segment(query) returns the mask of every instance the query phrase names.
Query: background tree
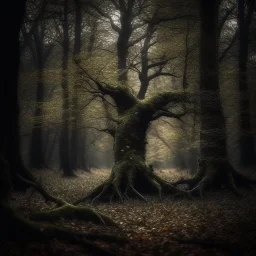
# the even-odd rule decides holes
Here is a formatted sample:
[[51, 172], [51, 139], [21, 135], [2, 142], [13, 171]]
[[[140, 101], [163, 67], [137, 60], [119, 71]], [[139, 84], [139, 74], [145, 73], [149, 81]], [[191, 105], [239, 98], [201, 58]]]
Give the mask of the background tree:
[[254, 137], [252, 131], [252, 124], [250, 104], [249, 90], [248, 77], [248, 67], [249, 45], [249, 35], [250, 27], [255, 9], [255, 0], [248, 1], [238, 0], [238, 15], [239, 37], [239, 81], [240, 103], [240, 158], [241, 164], [245, 166], [252, 165], [255, 161], [255, 148]]
[[188, 183], [192, 188], [193, 186], [192, 192], [197, 191], [202, 195], [206, 188], [215, 187], [226, 186], [232, 190], [235, 194], [240, 195], [235, 184], [246, 184], [253, 181], [236, 171], [228, 159], [227, 144], [226, 126], [220, 94], [219, 75], [219, 61], [218, 54], [219, 50], [218, 31], [219, 13], [220, 1], [216, 0], [209, 3], [204, 2], [206, 1], [200, 1], [201, 21], [200, 57], [200, 65], [201, 69], [200, 80], [200, 107], [201, 111], [200, 118], [201, 123], [200, 132], [200, 150], [199, 169], [197, 173], [192, 179], [183, 181], [177, 183]]
[[[81, 125], [81, 115], [79, 109], [80, 108], [79, 93], [80, 82], [78, 78], [80, 77], [80, 71], [81, 70], [77, 69], [77, 80], [75, 81], [72, 102], [72, 120], [71, 147], [71, 161], [72, 169], [75, 170], [79, 168], [86, 170], [88, 170], [86, 165], [85, 158], [85, 146], [84, 148], [85, 141], [84, 137], [82, 133], [81, 129], [79, 129], [79, 125]], [[75, 8], [75, 28], [74, 55], [77, 59], [81, 53], [82, 43], [82, 5], [80, 0], [74, 0]]]
[[63, 35], [63, 46], [62, 69], [62, 80], [61, 84], [62, 90], [63, 108], [62, 119], [62, 127], [60, 135], [59, 149], [60, 163], [60, 169], [62, 169], [65, 176], [74, 176], [72, 169], [70, 155], [69, 156], [70, 150], [70, 135], [69, 131], [70, 117], [70, 101], [68, 83], [68, 68], [69, 48], [70, 50], [69, 41], [69, 26], [68, 19], [69, 1], [65, 0], [63, 8], [63, 19], [62, 23]]
[[37, 67], [37, 75], [36, 98], [36, 107], [34, 115], [34, 126], [32, 132], [30, 151], [30, 165], [32, 168], [39, 169], [45, 168], [45, 162], [44, 145], [43, 141], [44, 141], [42, 122], [43, 124], [43, 107], [45, 90], [44, 81], [44, 70], [46, 63], [47, 59], [51, 53], [54, 47], [54, 43], [52, 43], [45, 45], [45, 36], [47, 25], [45, 22], [38, 22], [35, 27], [32, 37], [33, 37], [33, 46], [31, 43], [31, 49], [36, 69]]

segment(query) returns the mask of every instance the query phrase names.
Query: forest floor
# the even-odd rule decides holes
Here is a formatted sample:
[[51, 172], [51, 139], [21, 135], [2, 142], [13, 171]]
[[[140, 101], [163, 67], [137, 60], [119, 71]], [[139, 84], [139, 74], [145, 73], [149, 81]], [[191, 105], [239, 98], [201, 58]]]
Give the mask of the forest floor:
[[[180, 198], [165, 197], [161, 203], [157, 197], [147, 197], [149, 203], [145, 203], [138, 200], [131, 199], [123, 203], [101, 204], [92, 205], [88, 202], [83, 204], [109, 216], [118, 224], [118, 228], [99, 226], [93, 224], [75, 220], [69, 221], [62, 220], [57, 222], [57, 226], [68, 227], [75, 231], [102, 233], [126, 236], [130, 238], [130, 242], [121, 246], [117, 244], [98, 242], [99, 246], [109, 249], [115, 255], [243, 255], [256, 255], [256, 186], [249, 190], [240, 190], [244, 196], [237, 198], [227, 190], [208, 193], [205, 198], [192, 200]], [[82, 197], [109, 176], [109, 170], [94, 170], [89, 173], [77, 172], [77, 178], [62, 178], [60, 172], [49, 170], [35, 172], [35, 176], [39, 177], [49, 192], [70, 202]], [[69, 245], [56, 239], [46, 243], [39, 242], [28, 243], [0, 242], [0, 255], [65, 255], [88, 255], [80, 245]], [[12, 197], [14, 206], [16, 206], [18, 211], [28, 217], [34, 212], [48, 208], [52, 205], [47, 205], [39, 194], [31, 190], [24, 193], [13, 193]], [[187, 176], [186, 172], [177, 172], [173, 170], [162, 170], [157, 173], [168, 180], [174, 181], [183, 176]], [[175, 241], [178, 236], [180, 242]]]

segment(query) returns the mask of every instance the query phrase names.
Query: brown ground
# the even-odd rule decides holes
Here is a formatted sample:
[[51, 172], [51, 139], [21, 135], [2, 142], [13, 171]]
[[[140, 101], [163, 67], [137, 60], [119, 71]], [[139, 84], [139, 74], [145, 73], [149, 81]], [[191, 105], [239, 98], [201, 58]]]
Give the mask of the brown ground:
[[[211, 192], [203, 199], [190, 200], [179, 198], [166, 198], [160, 203], [158, 198], [148, 197], [149, 204], [136, 200], [129, 200], [124, 203], [102, 204], [93, 205], [85, 204], [109, 216], [119, 224], [120, 228], [109, 228], [79, 221], [59, 221], [57, 225], [71, 228], [75, 231], [92, 232], [97, 232], [127, 236], [132, 240], [123, 246], [112, 243], [106, 244], [99, 242], [100, 246], [107, 248], [117, 255], [256, 255], [256, 192], [255, 187], [251, 190], [242, 190], [244, 197], [238, 198], [232, 195], [229, 191]], [[77, 178], [67, 179], [62, 178], [60, 172], [47, 170], [34, 173], [40, 177], [46, 188], [53, 194], [71, 202], [83, 196], [88, 192], [109, 176], [109, 170], [95, 170], [90, 173], [78, 172]], [[73, 255], [89, 255], [79, 246], [66, 244], [57, 240], [46, 243], [26, 243], [0, 242], [0, 255]], [[13, 193], [13, 203], [22, 214], [29, 216], [32, 212], [51, 207], [44, 202], [41, 196], [31, 190], [24, 194]], [[170, 180], [175, 180], [181, 175], [172, 170], [159, 172], [160, 175]], [[178, 237], [182, 242], [177, 243], [174, 239]], [[180, 174], [186, 176], [186, 171]]]

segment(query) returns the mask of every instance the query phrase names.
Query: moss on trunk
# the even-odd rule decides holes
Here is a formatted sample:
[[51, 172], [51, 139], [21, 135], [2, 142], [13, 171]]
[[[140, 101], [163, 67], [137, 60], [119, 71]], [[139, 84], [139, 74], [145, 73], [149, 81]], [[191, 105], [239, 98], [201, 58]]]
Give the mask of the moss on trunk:
[[145, 158], [146, 153], [147, 135], [147, 131], [150, 124], [156, 111], [159, 107], [161, 101], [165, 100], [165, 94], [157, 98], [157, 101], [150, 100], [138, 103], [119, 118], [119, 123], [115, 137], [114, 153], [115, 155], [115, 162], [109, 179], [100, 185], [87, 196], [73, 203], [76, 205], [88, 199], [92, 199], [92, 203], [98, 200], [107, 200], [111, 202], [114, 198], [123, 201], [131, 197], [137, 197], [145, 201], [147, 201], [143, 195], [143, 193], [158, 194], [161, 200], [163, 192], [170, 192], [174, 194], [181, 193], [187, 196], [189, 194], [173, 186], [169, 183], [163, 180], [155, 174], [151, 166], [147, 165]]

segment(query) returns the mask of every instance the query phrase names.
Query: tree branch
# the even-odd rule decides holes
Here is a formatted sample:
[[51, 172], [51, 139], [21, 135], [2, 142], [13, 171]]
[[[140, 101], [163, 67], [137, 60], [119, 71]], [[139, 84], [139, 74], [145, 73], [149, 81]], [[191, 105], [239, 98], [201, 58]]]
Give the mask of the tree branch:
[[148, 69], [149, 69], [160, 66], [166, 65], [168, 63], [169, 59], [168, 60], [164, 60], [153, 63], [149, 65], [148, 64]]
[[178, 113], [173, 113], [169, 111], [165, 110], [160, 110], [158, 111], [153, 115], [153, 119], [151, 120], [155, 120], [161, 117], [166, 117], [175, 118], [182, 122], [181, 117], [185, 116], [188, 112], [179, 113], [177, 114]]
[[120, 10], [120, 6], [119, 5], [116, 1], [117, 0], [110, 0], [110, 1], [114, 6], [117, 10]]
[[121, 29], [115, 24], [111, 16], [106, 13], [99, 8], [100, 7], [93, 5], [95, 4], [89, 3], [88, 6], [92, 7], [99, 15], [104, 17], [108, 19], [113, 30], [117, 32], [118, 33], [120, 33]]
[[177, 76], [171, 73], [159, 71], [149, 76], [148, 79], [150, 81], [160, 76], [165, 76], [176, 77], [177, 79]]
[[230, 8], [232, 9], [228, 9], [225, 14], [222, 18], [219, 24], [218, 31], [218, 37], [220, 37], [222, 30], [225, 24], [225, 23], [229, 17], [234, 11], [236, 9], [236, 5], [235, 4]]
[[221, 54], [219, 58], [219, 62], [222, 62], [228, 53], [234, 45], [236, 41], [238, 35], [238, 31], [237, 29], [233, 36], [229, 44], [226, 48]]
[[25, 34], [23, 34], [24, 36], [23, 41], [20, 48], [20, 52], [23, 52], [27, 46], [29, 41], [30, 40], [33, 33], [36, 27], [38, 22], [42, 17], [45, 11], [47, 4], [47, 0], [44, 0], [40, 9], [38, 13], [38, 14], [34, 20], [34, 21], [29, 32]]

